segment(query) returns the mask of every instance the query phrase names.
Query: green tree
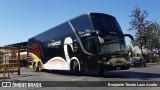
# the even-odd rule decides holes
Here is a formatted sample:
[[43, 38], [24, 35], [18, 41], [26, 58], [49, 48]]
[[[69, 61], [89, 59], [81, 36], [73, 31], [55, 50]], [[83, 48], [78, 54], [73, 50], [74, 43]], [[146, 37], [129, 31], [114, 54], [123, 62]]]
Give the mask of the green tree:
[[146, 42], [144, 46], [146, 49], [150, 50], [150, 52], [154, 52], [153, 51], [157, 53], [160, 53], [160, 24], [155, 21], [153, 22], [145, 28], [145, 33], [144, 31], [145, 35], [145, 37], [146, 41], [145, 39]]
[[145, 43], [144, 36], [145, 38], [144, 34], [144, 30], [148, 25], [149, 23], [150, 22], [145, 19], [148, 17], [148, 12], [144, 10], [139, 9], [141, 8], [136, 7], [136, 8], [132, 10], [131, 15], [128, 17], [131, 17], [131, 20], [129, 24], [130, 24], [129, 31], [134, 31], [135, 35], [135, 45], [139, 47], [141, 50], [142, 55], [143, 53], [143, 47]]

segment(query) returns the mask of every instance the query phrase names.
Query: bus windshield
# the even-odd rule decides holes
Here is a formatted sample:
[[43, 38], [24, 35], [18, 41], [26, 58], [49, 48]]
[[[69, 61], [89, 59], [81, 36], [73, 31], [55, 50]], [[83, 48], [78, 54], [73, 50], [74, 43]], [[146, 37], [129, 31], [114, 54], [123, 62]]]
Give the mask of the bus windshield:
[[118, 39], [117, 40], [115, 39], [112, 40], [108, 42], [104, 42], [106, 43], [102, 44], [100, 48], [101, 48], [101, 53], [103, 54], [114, 53], [121, 52], [125, 52], [125, 43], [122, 41], [124, 40]]

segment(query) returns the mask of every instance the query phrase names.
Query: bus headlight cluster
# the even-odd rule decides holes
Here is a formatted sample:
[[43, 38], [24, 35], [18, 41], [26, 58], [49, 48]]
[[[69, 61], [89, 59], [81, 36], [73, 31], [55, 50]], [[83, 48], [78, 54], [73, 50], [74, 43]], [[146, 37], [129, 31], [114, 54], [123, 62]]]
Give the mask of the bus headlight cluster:
[[108, 65], [112, 63], [108, 62], [107, 62]]
[[130, 61], [127, 61], [126, 64], [130, 64]]

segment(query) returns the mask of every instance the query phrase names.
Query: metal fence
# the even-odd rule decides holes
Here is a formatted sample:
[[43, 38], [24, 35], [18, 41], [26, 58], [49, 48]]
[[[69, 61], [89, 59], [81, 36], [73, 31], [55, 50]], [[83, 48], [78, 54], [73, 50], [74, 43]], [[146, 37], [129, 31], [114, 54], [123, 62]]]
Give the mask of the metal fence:
[[0, 74], [3, 74], [3, 78], [6, 78], [6, 75], [9, 79], [10, 77], [10, 73], [17, 72], [18, 75], [20, 75], [20, 49], [16, 47], [0, 47]]

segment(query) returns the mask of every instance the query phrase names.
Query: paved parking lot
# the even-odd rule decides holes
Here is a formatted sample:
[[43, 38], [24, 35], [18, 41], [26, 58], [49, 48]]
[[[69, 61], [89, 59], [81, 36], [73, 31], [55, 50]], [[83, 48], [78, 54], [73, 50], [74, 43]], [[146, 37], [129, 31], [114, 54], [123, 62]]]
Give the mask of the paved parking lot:
[[[105, 73], [104, 77], [100, 77], [96, 74], [98, 73], [85, 73], [80, 76], [74, 76], [72, 72], [66, 71], [56, 71], [40, 72], [36, 72], [31, 69], [25, 68], [21, 68], [21, 75], [17, 75], [17, 73], [10, 74], [11, 78], [9, 79], [5, 79], [1, 78], [0, 81], [35, 81], [160, 81], [160, 64], [147, 64], [147, 67], [135, 68], [134, 67], [129, 69], [130, 70], [123, 70], [111, 71], [105, 72]], [[74, 89], [78, 90], [83, 87], [71, 87], [63, 88], [65, 87], [58, 88], [58, 86], [53, 88], [59, 89], [62, 90], [60, 89], [70, 90]], [[150, 89], [155, 90], [159, 87], [154, 87], [150, 88], [142, 87], [144, 88], [140, 87], [143, 89], [146, 88], [148, 90]], [[136, 87], [126, 87], [131, 89], [133, 89], [134, 90]], [[104, 87], [100, 89], [107, 88], [113, 89], [110, 87]], [[44, 89], [48, 88], [47, 90], [52, 87], [45, 87], [47, 88], [42, 88]], [[87, 89], [91, 89], [91, 86], [90, 88], [84, 87], [83, 88]], [[62, 84], [68, 84], [63, 82], [62, 82]], [[96, 88], [94, 87], [92, 90], [93, 90]], [[123, 89], [126, 88], [124, 86]], [[4, 88], [1, 90], [5, 90]], [[26, 90], [26, 88], [22, 88], [24, 89]], [[39, 89], [41, 90], [41, 88], [37, 88]], [[35, 89], [34, 87], [33, 89]], [[7, 88], [6, 90], [8, 90]], [[120, 90], [119, 88], [118, 90]], [[1, 76], [2, 78], [2, 75]], [[97, 88], [98, 90], [98, 87]]]
[[[78, 76], [74, 76], [72, 72], [66, 71], [52, 71], [40, 72], [36, 72], [31, 69], [25, 68], [21, 68], [21, 75], [17, 75], [17, 73], [10, 74], [11, 78], [12, 79], [0, 79], [1, 81], [4, 80], [13, 80], [11, 81], [18, 80], [37, 81], [124, 81], [141, 80], [149, 80], [160, 81], [160, 64], [147, 64], [147, 67], [135, 68], [133, 67], [128, 70], [124, 70], [110, 71], [105, 72], [105, 73], [104, 77], [99, 77], [97, 73], [83, 73], [82, 75]], [[2, 78], [2, 73], [1, 76]]]

